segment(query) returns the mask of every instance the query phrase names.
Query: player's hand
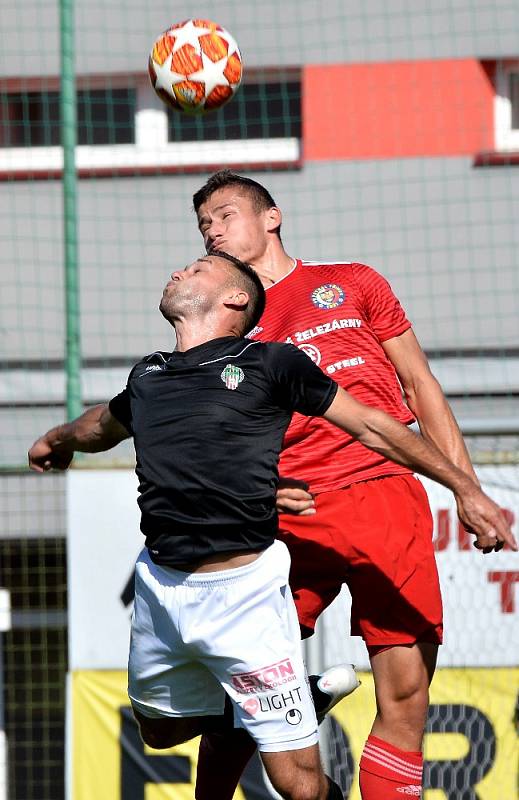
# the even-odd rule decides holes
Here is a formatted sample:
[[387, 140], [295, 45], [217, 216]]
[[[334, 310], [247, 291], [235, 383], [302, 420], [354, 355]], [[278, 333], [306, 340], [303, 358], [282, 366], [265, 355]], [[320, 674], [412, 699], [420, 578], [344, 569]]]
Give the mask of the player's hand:
[[73, 453], [62, 450], [53, 449], [52, 445], [48, 441], [44, 435], [34, 443], [28, 452], [28, 459], [29, 467], [34, 471], [41, 473], [54, 469], [61, 470], [66, 470], [69, 466], [73, 457]]
[[316, 513], [314, 497], [308, 490], [308, 484], [299, 480], [284, 477], [280, 477], [276, 497], [276, 506], [278, 513], [284, 513], [302, 516], [312, 515]]
[[459, 517], [466, 530], [474, 534], [476, 538], [474, 546], [485, 554], [502, 549], [506, 543], [513, 550], [518, 551], [518, 546], [508, 522], [499, 506], [474, 485], [473, 490], [456, 496]]
[[[517, 550], [517, 545], [512, 534], [512, 539], [515, 544], [515, 547], [511, 542], [503, 538], [499, 540], [491, 528], [491, 530], [482, 536], [475, 533], [476, 539], [473, 543], [473, 545], [476, 549], [480, 550], [485, 554], [492, 552], [497, 552], [503, 549], [505, 543], [510, 545], [513, 549]], [[470, 534], [475, 531], [469, 530]]]

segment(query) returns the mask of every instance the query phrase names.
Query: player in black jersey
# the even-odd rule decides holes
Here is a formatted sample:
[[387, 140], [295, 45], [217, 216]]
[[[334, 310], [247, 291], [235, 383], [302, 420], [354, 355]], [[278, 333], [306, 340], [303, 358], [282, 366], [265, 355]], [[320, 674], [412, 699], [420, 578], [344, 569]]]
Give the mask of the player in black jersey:
[[447, 486], [455, 493], [462, 521], [474, 531], [494, 530], [498, 538], [516, 547], [512, 534], [498, 507], [468, 478], [431, 445], [386, 414], [355, 401], [293, 345], [253, 342], [243, 338], [261, 316], [265, 295], [253, 270], [225, 253], [211, 253], [171, 276], [159, 308], [175, 329], [178, 349], [171, 353], [158, 352], [146, 357], [131, 370], [126, 388], [108, 404], [95, 406], [73, 422], [54, 428], [36, 441], [29, 452], [30, 467], [37, 471], [67, 468], [75, 451], [99, 452], [133, 435], [136, 450], [141, 526], [147, 543], [137, 562], [135, 603], [129, 669], [129, 692], [144, 742], [155, 748], [167, 748], [220, 724], [226, 694], [232, 699], [235, 725], [248, 731], [258, 744], [264, 765], [277, 792], [291, 800], [322, 800], [340, 796], [340, 789], [326, 778], [320, 766], [315, 713], [307, 687], [301, 655], [298, 622], [288, 584], [289, 561], [285, 545], [275, 540], [277, 462], [284, 432], [293, 411], [325, 418], [373, 449]]

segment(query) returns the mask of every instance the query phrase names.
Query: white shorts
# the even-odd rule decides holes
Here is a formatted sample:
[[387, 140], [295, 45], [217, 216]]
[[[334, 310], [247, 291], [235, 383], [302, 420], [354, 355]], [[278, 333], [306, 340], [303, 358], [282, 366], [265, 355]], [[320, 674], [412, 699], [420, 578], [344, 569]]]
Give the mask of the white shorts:
[[129, 696], [136, 709], [148, 717], [177, 717], [219, 715], [223, 713], [226, 692], [233, 703], [235, 726], [245, 728], [263, 751], [295, 750], [315, 744], [318, 740], [317, 723], [303, 662], [298, 619], [288, 582], [290, 559], [286, 546], [277, 540], [253, 562], [241, 567], [217, 572], [189, 573], [153, 564], [145, 547], [137, 560], [135, 578], [135, 602], [132, 623], [129, 663]]

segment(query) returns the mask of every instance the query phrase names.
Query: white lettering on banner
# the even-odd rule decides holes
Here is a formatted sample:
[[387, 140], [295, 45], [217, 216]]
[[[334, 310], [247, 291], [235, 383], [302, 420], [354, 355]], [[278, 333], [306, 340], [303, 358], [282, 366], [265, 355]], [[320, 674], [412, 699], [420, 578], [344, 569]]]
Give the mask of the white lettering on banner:
[[[451, 516], [449, 508], [438, 508], [434, 513], [434, 533], [433, 546], [436, 553], [440, 553], [453, 546], [459, 552], [472, 553], [475, 537], [466, 530], [455, 514]], [[516, 609], [515, 600], [515, 584], [519, 582], [519, 571], [511, 569], [493, 570], [487, 572], [487, 582], [499, 585], [498, 593], [501, 613], [506, 614], [514, 613]], [[503, 514], [512, 527], [515, 521], [515, 515], [510, 509], [502, 508]], [[492, 563], [487, 561], [489, 568]], [[510, 548], [504, 548], [506, 552]]]
[[348, 359], [344, 359], [340, 361], [330, 365], [326, 367], [326, 372], [329, 374], [333, 374], [337, 371], [347, 368], [356, 366], [361, 365], [365, 363], [364, 359], [360, 356]]
[[516, 609], [515, 604], [515, 584], [519, 582], [519, 571], [504, 570], [502, 571], [491, 571], [487, 573], [487, 578], [490, 583], [495, 583], [499, 584], [500, 590], [500, 601], [501, 611], [503, 614], [514, 613]]

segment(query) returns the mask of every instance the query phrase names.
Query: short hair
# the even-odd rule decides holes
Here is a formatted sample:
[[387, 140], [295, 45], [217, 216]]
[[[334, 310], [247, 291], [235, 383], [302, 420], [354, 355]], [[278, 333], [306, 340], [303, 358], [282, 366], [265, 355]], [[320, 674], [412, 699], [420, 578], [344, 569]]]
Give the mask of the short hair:
[[246, 334], [255, 328], [261, 317], [265, 309], [266, 301], [266, 293], [264, 288], [258, 275], [250, 265], [231, 255], [223, 251], [214, 249], [209, 251], [208, 255], [218, 257], [226, 260], [233, 265], [235, 269], [241, 276], [240, 286], [246, 290], [249, 297], [249, 303], [245, 309], [242, 335]]
[[[272, 196], [265, 187], [255, 180], [237, 174], [228, 169], [224, 169], [214, 173], [198, 191], [193, 196], [193, 204], [195, 212], [198, 213], [200, 206], [208, 200], [216, 191], [231, 186], [235, 186], [241, 188], [251, 199], [254, 209], [259, 212], [277, 206]], [[275, 231], [280, 239], [281, 224]]]

